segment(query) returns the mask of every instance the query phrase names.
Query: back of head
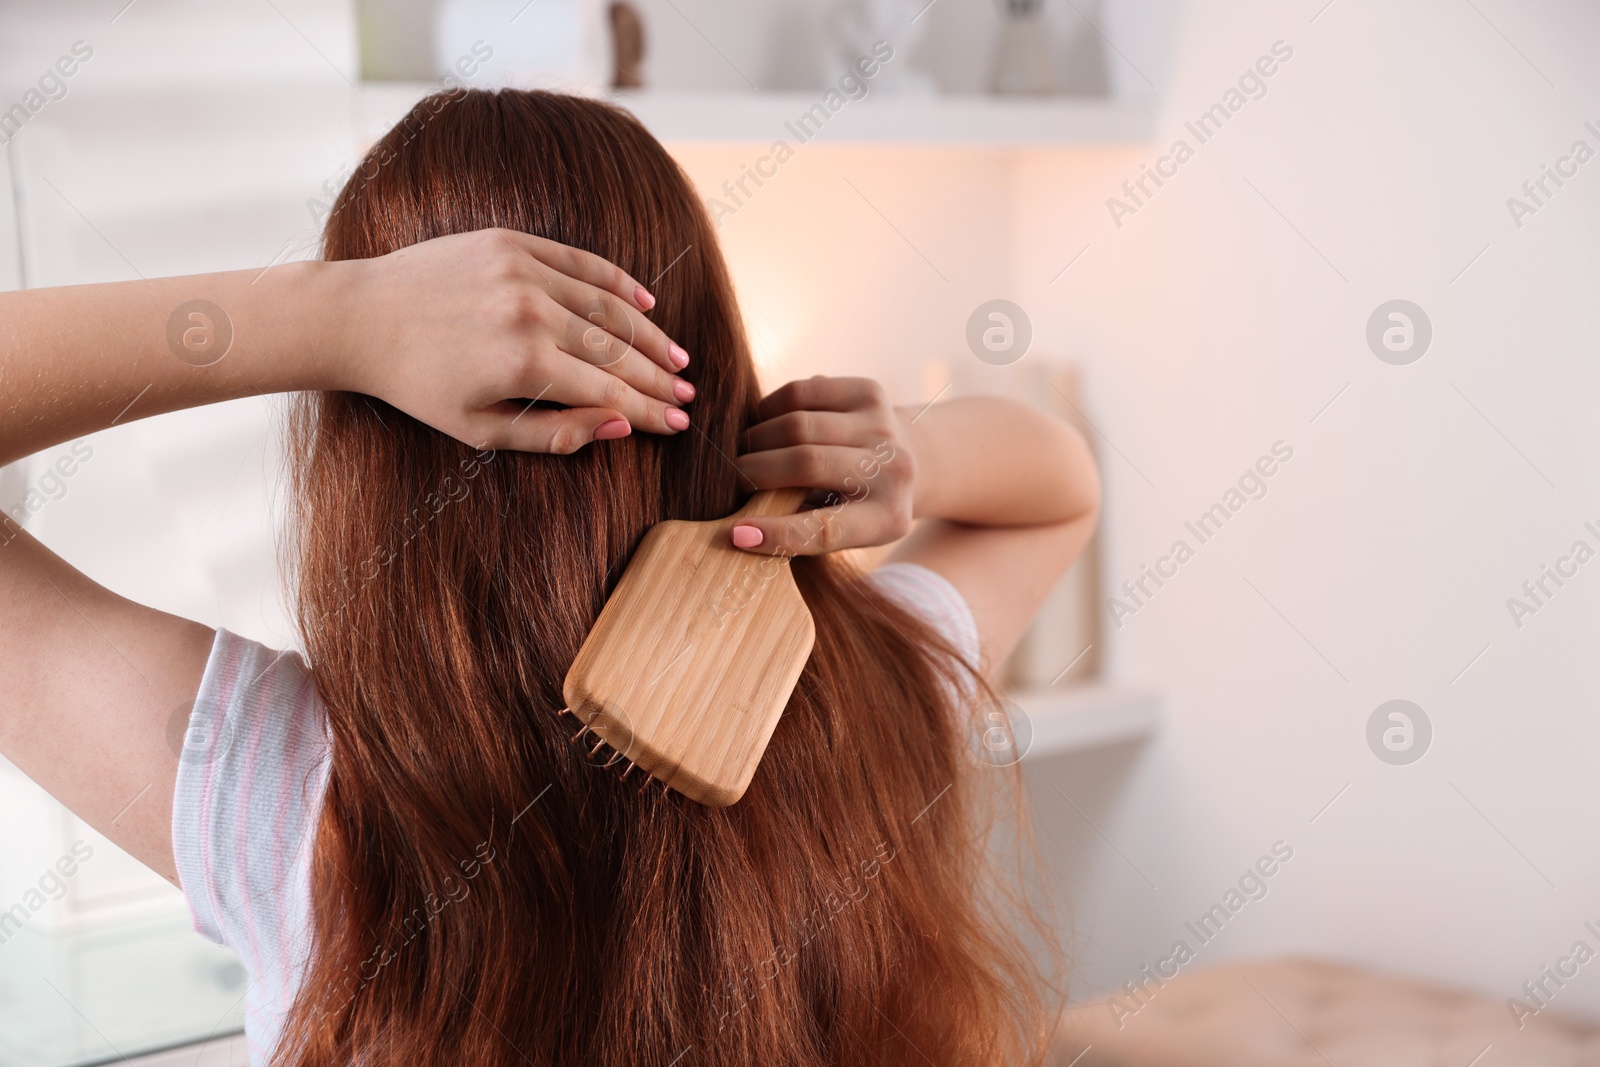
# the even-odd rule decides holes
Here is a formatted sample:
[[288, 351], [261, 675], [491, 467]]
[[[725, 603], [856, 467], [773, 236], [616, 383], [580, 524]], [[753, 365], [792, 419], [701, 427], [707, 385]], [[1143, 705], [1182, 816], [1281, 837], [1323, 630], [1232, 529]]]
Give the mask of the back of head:
[[742, 498], [731, 461], [758, 402], [758, 384], [712, 226], [681, 170], [631, 116], [595, 101], [540, 92], [446, 93], [426, 100], [374, 148], [338, 199], [324, 235], [328, 259], [374, 257], [432, 237], [498, 225], [599, 253], [653, 288], [653, 320], [691, 352], [695, 427], [672, 438], [640, 433], [565, 456], [475, 451], [366, 396], [332, 393], [302, 397], [293, 420], [299, 620], [330, 721], [332, 763], [313, 872], [315, 955], [278, 1050], [282, 1064], [845, 1064], [1018, 1062], [1035, 1052], [1034, 977], [1024, 955], [989, 910], [971, 761], [952, 694], [961, 674], [937, 635], [834, 558], [795, 559], [792, 570], [817, 624], [816, 647], [748, 792], [736, 806], [716, 810], [596, 767], [570, 739], [574, 720], [561, 716], [563, 676], [644, 531], [660, 520], [728, 515]]

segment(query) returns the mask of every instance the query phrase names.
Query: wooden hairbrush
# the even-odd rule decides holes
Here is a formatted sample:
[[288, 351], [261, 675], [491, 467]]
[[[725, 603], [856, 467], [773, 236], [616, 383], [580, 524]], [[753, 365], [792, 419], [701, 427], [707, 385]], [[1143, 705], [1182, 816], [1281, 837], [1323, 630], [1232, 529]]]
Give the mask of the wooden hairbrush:
[[664, 521], [647, 532], [566, 675], [563, 693], [569, 711], [584, 725], [573, 740], [592, 734], [615, 753], [607, 767], [625, 761], [624, 778], [636, 766], [658, 781], [704, 805], [730, 806], [744, 794], [811, 652], [815, 625], [792, 577], [788, 558], [748, 553], [732, 546], [729, 529], [744, 517], [794, 514], [804, 502], [806, 489], [758, 491], [736, 514], [709, 522]]

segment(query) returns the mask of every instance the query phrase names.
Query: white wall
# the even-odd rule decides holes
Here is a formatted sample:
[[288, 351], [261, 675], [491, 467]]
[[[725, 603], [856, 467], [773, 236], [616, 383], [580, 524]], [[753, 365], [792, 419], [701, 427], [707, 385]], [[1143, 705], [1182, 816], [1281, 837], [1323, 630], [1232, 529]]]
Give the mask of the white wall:
[[[1112, 670], [1166, 691], [1171, 726], [1148, 753], [1058, 763], [1035, 774], [1048, 839], [1068, 866], [1080, 938], [1080, 989], [1116, 987], [1159, 956], [1277, 838], [1296, 848], [1263, 901], [1247, 906], [1199, 960], [1302, 951], [1417, 973], [1507, 998], [1586, 934], [1582, 922], [1600, 918], [1600, 786], [1594, 705], [1600, 565], [1590, 564], [1519, 631], [1505, 601], [1579, 538], [1600, 549], [1581, 522], [1600, 519], [1594, 411], [1599, 162], [1591, 162], [1518, 230], [1504, 201], [1579, 138], [1600, 150], [1593, 43], [1600, 38], [1600, 10], [1584, 3], [1429, 0], [1402, 5], [1356, 0], [1275, 3], [1215, 0], [1192, 5], [1156, 146], [1121, 152], [1058, 152], [1019, 159], [1014, 215], [1016, 289], [1046, 344], [1081, 357], [1105, 444], [1107, 586], [1138, 575], [1276, 439], [1295, 448], [1263, 500], [1251, 502], [1114, 636]], [[1250, 102], [1119, 230], [1105, 202], [1167, 147], [1254, 59], [1281, 38], [1295, 49], [1261, 100]], [[1433, 321], [1433, 347], [1409, 367], [1380, 363], [1363, 339], [1368, 314], [1393, 297], [1416, 301]], [[1430, 752], [1409, 767], [1383, 764], [1364, 742], [1368, 715], [1392, 697], [1420, 704], [1436, 728]], [[1556, 996], [1554, 1009], [1600, 1014], [1600, 977], [1585, 971]], [[1048, 787], [1072, 794], [1123, 858]], [[1049, 280], [1087, 243], [1090, 251], [1053, 286]]]
[[[355, 23], [350, 5], [298, 1], [240, 7], [182, 0], [115, 1], [69, 8], [41, 8], [0, 17], [0, 108], [10, 106], [76, 41], [92, 53], [65, 82], [65, 95], [46, 104], [9, 144], [26, 277], [13, 280], [38, 287], [253, 268], [314, 253], [319, 221], [307, 205], [354, 155]], [[279, 644], [292, 640], [277, 586], [272, 530], [265, 521], [278, 465], [275, 400], [253, 399], [113, 427], [88, 439], [94, 455], [26, 523], [29, 529], [96, 579], [143, 602]], [[35, 458], [10, 471], [0, 506], [14, 506], [12, 493], [35, 485], [54, 454]]]

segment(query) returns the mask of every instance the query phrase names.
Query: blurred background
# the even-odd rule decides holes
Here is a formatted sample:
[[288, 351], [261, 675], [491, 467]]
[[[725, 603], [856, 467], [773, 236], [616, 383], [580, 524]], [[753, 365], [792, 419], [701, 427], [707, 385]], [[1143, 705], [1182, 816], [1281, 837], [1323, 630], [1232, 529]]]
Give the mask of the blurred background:
[[[1379, 1015], [1419, 990], [1448, 990], [1478, 1029], [1440, 1032], [1486, 1066], [1532, 1061], [1534, 1023], [1565, 1016], [1576, 1044], [1539, 1062], [1600, 1062], [1600, 881], [1596, 621], [1600, 544], [1595, 419], [1600, 7], [1577, 0], [838, 0], [224, 0], [99, 0], [0, 8], [0, 287], [37, 287], [247, 268], [314, 256], [321, 220], [367, 146], [419, 98], [444, 86], [545, 85], [605, 95], [634, 111], [683, 163], [716, 219], [767, 386], [813, 373], [874, 375], [904, 404], [982, 391], [1030, 399], [1080, 423], [1101, 459], [1106, 501], [1101, 533], [1008, 669], [1019, 757], [1071, 952], [1071, 985], [1094, 1062], [1200, 1062], [1194, 1041], [1105, 1061], [1113, 1041], [1157, 1040], [1165, 980], [1246, 961], [1316, 959], [1368, 991]], [[0, 1065], [83, 1065], [216, 1038], [215, 1063], [243, 1062], [231, 1036], [248, 975], [227, 953], [193, 935], [182, 897], [0, 763]], [[0, 471], [0, 506], [89, 575], [125, 595], [281, 647], [294, 646], [276, 564], [280, 401], [249, 400], [124, 425]], [[1341, 1037], [1295, 1016], [1293, 982], [1211, 1015], [1275, 1037], [1282, 1062], [1334, 1062]], [[69, 879], [40, 880], [77, 842], [92, 854]], [[848, 74], [881, 41], [890, 53], [870, 79]], [[1275, 872], [1237, 889], [1266, 855]]]

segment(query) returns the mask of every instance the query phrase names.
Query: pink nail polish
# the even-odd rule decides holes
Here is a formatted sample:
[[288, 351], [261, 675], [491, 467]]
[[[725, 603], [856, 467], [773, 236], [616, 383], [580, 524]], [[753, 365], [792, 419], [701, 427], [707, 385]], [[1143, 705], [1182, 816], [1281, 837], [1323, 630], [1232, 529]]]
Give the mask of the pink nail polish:
[[680, 380], [674, 383], [673, 391], [676, 399], [681, 402], [688, 402], [693, 400], [696, 393], [694, 386], [688, 382]]
[[674, 342], [669, 344], [669, 357], [677, 368], [681, 369], [687, 365], [689, 361], [688, 352]]
[[625, 419], [612, 419], [598, 426], [594, 433], [594, 440], [609, 440], [622, 438], [631, 434], [631, 426]]
[[760, 529], [753, 526], [740, 524], [733, 527], [731, 533], [733, 543], [736, 547], [745, 549], [757, 547], [763, 543], [764, 535]]
[[669, 428], [676, 431], [681, 431], [689, 428], [690, 420], [686, 413], [676, 408], [668, 408], [665, 414], [664, 419]]
[[647, 311], [653, 308], [656, 303], [656, 298], [641, 286], [636, 286], [635, 298], [638, 305]]

